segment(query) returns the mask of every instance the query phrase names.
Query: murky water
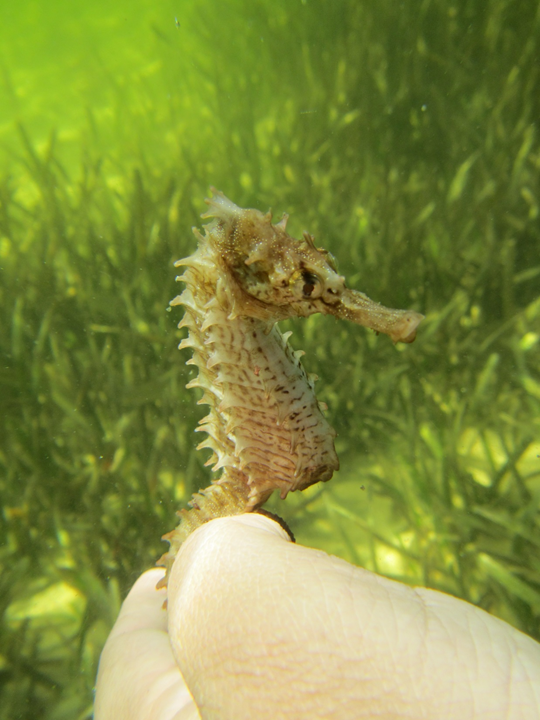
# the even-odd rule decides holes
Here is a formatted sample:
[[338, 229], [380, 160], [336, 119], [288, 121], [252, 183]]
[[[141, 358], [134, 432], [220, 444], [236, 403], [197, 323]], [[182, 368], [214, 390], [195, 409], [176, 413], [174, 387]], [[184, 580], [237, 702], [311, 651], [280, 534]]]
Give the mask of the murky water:
[[0, 464], [1, 526], [0, 718], [89, 717], [97, 659], [125, 591], [164, 549], [158, 538], [175, 524], [174, 513], [210, 475], [192, 432], [201, 413], [195, 392], [183, 389], [192, 374], [178, 345], [177, 314], [165, 310], [175, 293], [173, 261], [194, 250], [192, 232], [210, 185], [220, 188], [238, 204], [289, 213], [292, 234], [309, 231], [334, 254], [350, 285], [391, 306], [411, 308], [427, 315], [415, 344], [403, 348], [361, 329], [318, 317], [292, 324], [294, 346], [306, 350], [305, 367], [319, 376], [318, 395], [327, 403], [342, 467], [329, 484], [271, 504], [294, 528], [298, 539], [395, 578], [445, 590], [478, 604], [538, 638], [540, 611], [539, 518], [540, 288], [538, 11], [535, 3], [407, 1], [396, 4], [318, 0], [135, 3], [3, 3], [0, 8], [0, 353]]

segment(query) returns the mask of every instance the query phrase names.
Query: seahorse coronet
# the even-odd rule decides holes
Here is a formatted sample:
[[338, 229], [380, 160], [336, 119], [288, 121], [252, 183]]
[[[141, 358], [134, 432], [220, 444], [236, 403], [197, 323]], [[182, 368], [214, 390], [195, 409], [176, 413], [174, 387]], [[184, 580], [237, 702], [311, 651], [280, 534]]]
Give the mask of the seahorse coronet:
[[210, 408], [195, 430], [208, 435], [196, 448], [212, 451], [206, 463], [221, 473], [210, 486], [193, 495], [189, 510], [179, 511], [180, 525], [163, 537], [171, 546], [158, 562], [168, 570], [159, 587], [165, 587], [176, 554], [184, 540], [196, 529], [213, 518], [255, 511], [277, 490], [283, 499], [290, 492], [328, 481], [340, 466], [333, 442], [336, 433], [323, 415], [324, 404], [318, 402], [313, 389], [316, 376], [306, 373], [301, 361], [303, 351], [293, 350], [289, 344], [290, 332], [281, 333], [277, 324], [280, 320], [319, 313], [331, 314], [389, 335], [394, 342], [412, 342], [423, 316], [413, 311], [392, 310], [370, 300], [365, 294], [347, 288], [330, 252], [316, 246], [314, 237], [306, 232], [299, 241], [286, 233], [288, 214], [272, 225], [272, 213], [238, 207], [221, 192], [212, 188], [213, 196], [205, 200], [208, 208], [201, 218], [210, 220], [202, 230], [192, 229], [199, 243], [195, 253], [174, 263], [184, 271], [177, 278], [186, 288], [170, 302], [170, 307], [183, 306], [184, 316], [177, 326], [189, 331], [178, 347], [193, 351], [187, 363], [198, 368], [198, 375], [185, 386], [203, 392], [198, 402]]

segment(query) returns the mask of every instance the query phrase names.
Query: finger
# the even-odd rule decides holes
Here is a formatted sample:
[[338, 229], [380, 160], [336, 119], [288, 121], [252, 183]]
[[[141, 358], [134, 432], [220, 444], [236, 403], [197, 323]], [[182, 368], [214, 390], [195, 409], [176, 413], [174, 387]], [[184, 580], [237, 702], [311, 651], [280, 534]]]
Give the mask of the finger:
[[169, 584], [169, 630], [174, 653], [204, 720], [291, 718], [297, 720], [312, 718], [414, 717], [465, 720], [475, 718], [537, 718], [540, 699], [540, 647], [529, 638], [469, 604], [430, 590], [418, 590], [380, 577], [324, 553], [289, 543], [285, 532], [269, 518], [253, 515], [215, 520], [195, 532], [183, 546], [173, 568]]
[[121, 634], [139, 629], [167, 631], [167, 614], [163, 608], [166, 592], [165, 590], [155, 591], [156, 585], [164, 574], [162, 569], [155, 568], [144, 573], [137, 580], [123, 603], [119, 616], [111, 632], [109, 640]]
[[165, 591], [156, 591], [155, 586], [163, 574], [163, 570], [152, 570], [140, 577], [125, 600], [118, 619], [108, 639], [100, 659], [95, 698], [95, 720], [174, 720], [194, 720], [200, 717], [173, 657], [167, 633], [167, 614], [163, 607]]

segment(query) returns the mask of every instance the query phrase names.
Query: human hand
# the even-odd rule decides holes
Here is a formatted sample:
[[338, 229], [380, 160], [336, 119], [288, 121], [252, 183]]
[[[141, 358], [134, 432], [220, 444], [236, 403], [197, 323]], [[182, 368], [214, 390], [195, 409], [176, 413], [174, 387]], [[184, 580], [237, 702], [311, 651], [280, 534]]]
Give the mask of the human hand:
[[211, 521], [195, 532], [183, 545], [173, 567], [168, 590], [168, 613], [161, 609], [166, 592], [153, 590], [163, 571], [151, 570], [139, 579], [126, 600], [102, 654], [98, 675], [95, 720], [248, 720], [304, 720], [318, 718], [346, 720], [365, 718], [441, 720], [538, 720], [540, 716], [540, 645], [504, 622], [467, 603], [435, 591], [402, 585], [318, 551], [293, 544], [278, 524], [262, 515], [252, 514]]

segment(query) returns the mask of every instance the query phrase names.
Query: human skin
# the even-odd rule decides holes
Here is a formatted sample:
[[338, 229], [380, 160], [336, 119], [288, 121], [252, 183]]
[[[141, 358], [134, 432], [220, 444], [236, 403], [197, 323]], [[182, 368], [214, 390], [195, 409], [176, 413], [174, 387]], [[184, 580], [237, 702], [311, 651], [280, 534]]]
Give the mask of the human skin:
[[168, 611], [161, 609], [166, 592], [153, 589], [163, 571], [151, 570], [139, 579], [126, 600], [101, 657], [96, 690], [95, 720], [254, 720], [362, 719], [393, 720], [540, 720], [540, 645], [504, 622], [467, 603], [435, 591], [410, 587], [387, 579], [316, 550], [293, 544], [284, 530], [270, 518], [252, 514], [214, 520], [197, 530], [183, 545], [173, 566], [168, 589]]

